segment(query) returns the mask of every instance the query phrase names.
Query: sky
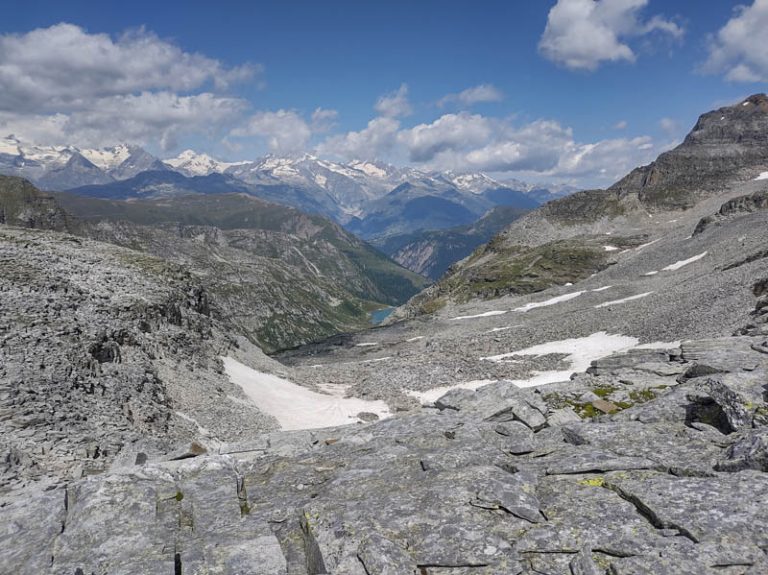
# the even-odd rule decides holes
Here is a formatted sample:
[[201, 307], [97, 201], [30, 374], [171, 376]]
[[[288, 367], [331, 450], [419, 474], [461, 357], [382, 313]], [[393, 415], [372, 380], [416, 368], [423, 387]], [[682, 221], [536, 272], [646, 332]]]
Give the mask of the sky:
[[495, 176], [590, 187], [607, 185], [681, 141], [701, 113], [767, 90], [768, 73], [768, 0], [475, 0], [304, 1], [132, 2], [11, 0], [0, 21], [0, 138], [12, 134], [28, 144], [97, 147], [133, 142], [166, 159], [189, 147], [223, 160], [252, 160], [268, 153], [281, 155], [307, 153], [334, 160], [375, 159], [427, 169], [485, 172]]

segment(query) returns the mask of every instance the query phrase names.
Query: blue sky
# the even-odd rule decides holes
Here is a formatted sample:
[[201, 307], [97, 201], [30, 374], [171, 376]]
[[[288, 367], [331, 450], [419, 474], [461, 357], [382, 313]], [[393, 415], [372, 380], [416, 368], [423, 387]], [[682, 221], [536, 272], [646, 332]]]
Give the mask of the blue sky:
[[269, 152], [282, 154], [306, 151], [332, 158], [380, 159], [432, 169], [476, 170], [529, 180], [570, 182], [580, 185], [604, 185], [682, 139], [701, 113], [766, 89], [768, 68], [768, 1], [639, 0], [433, 1], [154, 2], [107, 3], [78, 1], [56, 2], [25, 0], [16, 10], [5, 10], [0, 27], [0, 137], [12, 133], [26, 141], [96, 147], [125, 141], [139, 143], [161, 156], [171, 156], [188, 147], [225, 159], [251, 159]]

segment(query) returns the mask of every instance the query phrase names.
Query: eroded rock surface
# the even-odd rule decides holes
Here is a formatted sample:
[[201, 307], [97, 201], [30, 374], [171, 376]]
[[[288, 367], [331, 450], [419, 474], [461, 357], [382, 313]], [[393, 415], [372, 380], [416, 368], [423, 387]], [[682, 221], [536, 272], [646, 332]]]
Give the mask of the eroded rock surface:
[[[109, 472], [45, 490], [30, 487], [6, 497], [0, 507], [4, 519], [0, 547], [6, 570], [15, 573], [199, 573], [399, 575], [511, 574], [754, 574], [768, 572], [768, 537], [765, 421], [768, 356], [754, 349], [765, 337], [742, 336], [691, 342], [667, 351], [636, 351], [594, 362], [589, 372], [559, 384], [523, 391], [505, 380], [474, 391], [454, 390], [427, 408], [373, 423], [319, 431], [275, 432], [199, 454], [191, 446], [176, 460], [123, 461]], [[587, 409], [589, 396], [615, 404], [619, 411], [608, 415]], [[696, 376], [695, 366], [707, 365], [718, 370]]]

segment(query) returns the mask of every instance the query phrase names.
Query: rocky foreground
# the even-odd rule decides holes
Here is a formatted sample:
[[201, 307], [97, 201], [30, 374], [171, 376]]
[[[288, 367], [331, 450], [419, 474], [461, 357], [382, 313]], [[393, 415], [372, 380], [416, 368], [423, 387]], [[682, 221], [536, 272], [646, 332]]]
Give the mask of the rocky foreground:
[[754, 287], [759, 302], [751, 323], [735, 337], [689, 341], [672, 350], [637, 350], [595, 361], [589, 371], [563, 383], [524, 391], [503, 380], [474, 392], [454, 389], [429, 408], [371, 424], [319, 431], [275, 432], [251, 441], [223, 445], [208, 454], [198, 447], [153, 461], [146, 453], [124, 451], [108, 473], [45, 489], [30, 488], [1, 503], [0, 553], [3, 573], [99, 574], [103, 573], [431, 575], [498, 574], [763, 574], [768, 572], [768, 402], [768, 281]]

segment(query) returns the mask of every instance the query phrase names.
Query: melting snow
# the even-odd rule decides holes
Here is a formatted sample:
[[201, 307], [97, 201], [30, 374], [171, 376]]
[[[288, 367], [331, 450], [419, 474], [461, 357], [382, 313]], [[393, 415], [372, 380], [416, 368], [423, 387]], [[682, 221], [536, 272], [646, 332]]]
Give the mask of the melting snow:
[[501, 315], [508, 313], [508, 310], [496, 310], [492, 311], [486, 312], [480, 314], [465, 316], [458, 316], [450, 319], [450, 321], [462, 320], [467, 319], [473, 319], [492, 316]]
[[638, 246], [634, 249], [637, 251], [641, 250], [660, 241], [661, 237], [657, 239], [652, 241]]
[[596, 310], [597, 309], [611, 306], [620, 304], [631, 301], [637, 300], [649, 296], [655, 292], [651, 291], [621, 299], [603, 303], [598, 305], [594, 306]]
[[655, 275], [659, 273], [658, 270], [653, 270], [655, 271], [650, 271], [642, 275], [647, 276], [651, 276]]
[[[589, 336], [550, 342], [509, 353], [480, 358], [485, 361], [508, 363], [519, 363], [509, 358], [523, 356], [540, 356], [552, 354], [566, 354], [564, 361], [571, 363], [569, 370], [534, 372], [531, 378], [509, 381], [520, 388], [531, 387], [569, 380], [572, 373], [583, 372], [596, 360], [615, 353], [624, 352], [634, 349], [668, 349], [678, 347], [681, 342], [655, 342], [638, 345], [638, 338], [603, 332], [598, 332]], [[435, 388], [424, 392], [406, 391], [409, 395], [417, 398], [424, 403], [433, 403], [445, 393], [453, 389], [465, 389], [476, 390], [497, 380], [479, 380]]]
[[604, 245], [603, 247], [606, 252], [608, 252], [617, 251], [619, 248], [609, 245]]
[[675, 271], [689, 264], [701, 259], [706, 256], [708, 252], [706, 251], [702, 253], [685, 260], [681, 260], [663, 268], [662, 271]]
[[768, 180], [768, 172], [761, 172], [755, 179], [755, 181]]
[[356, 415], [362, 412], [373, 412], [383, 419], [391, 415], [385, 401], [370, 401], [353, 398], [344, 398], [318, 393], [273, 375], [257, 371], [229, 357], [222, 357], [225, 370], [232, 382], [240, 386], [244, 392], [261, 411], [275, 417], [283, 430], [312, 429], [350, 424], [359, 421]]
[[608, 285], [610, 286], [605, 286], [591, 290], [593, 292], [601, 292], [609, 289], [613, 287], [613, 286]]
[[481, 360], [496, 362], [507, 362], [509, 358], [517, 356], [540, 356], [552, 354], [568, 354], [564, 360], [570, 363], [569, 369], [557, 371], [534, 372], [533, 377], [523, 380], [511, 380], [517, 387], [530, 387], [563, 381], [567, 381], [572, 373], [585, 371], [593, 361], [617, 352], [626, 351], [636, 346], [638, 342], [637, 338], [603, 332], [598, 332], [586, 337], [569, 339], [545, 343], [514, 352], [493, 356], [481, 358]]
[[540, 302], [534, 302], [526, 304], [522, 306], [514, 309], [511, 311], [524, 313], [532, 309], [549, 306], [576, 298], [585, 293], [583, 290], [559, 296]]
[[360, 343], [356, 344], [356, 347], [367, 347], [379, 345], [378, 344], [377, 342], [362, 342], [364, 343]]
[[432, 404], [449, 391], [456, 389], [465, 389], [473, 391], [491, 383], [495, 383], [497, 380], [486, 379], [488, 380], [476, 380], [459, 383], [454, 385], [437, 387], [424, 391], [404, 390], [406, 394], [415, 398], [423, 404]]
[[414, 342], [425, 338], [425, 336], [417, 336], [406, 340], [406, 342]]

